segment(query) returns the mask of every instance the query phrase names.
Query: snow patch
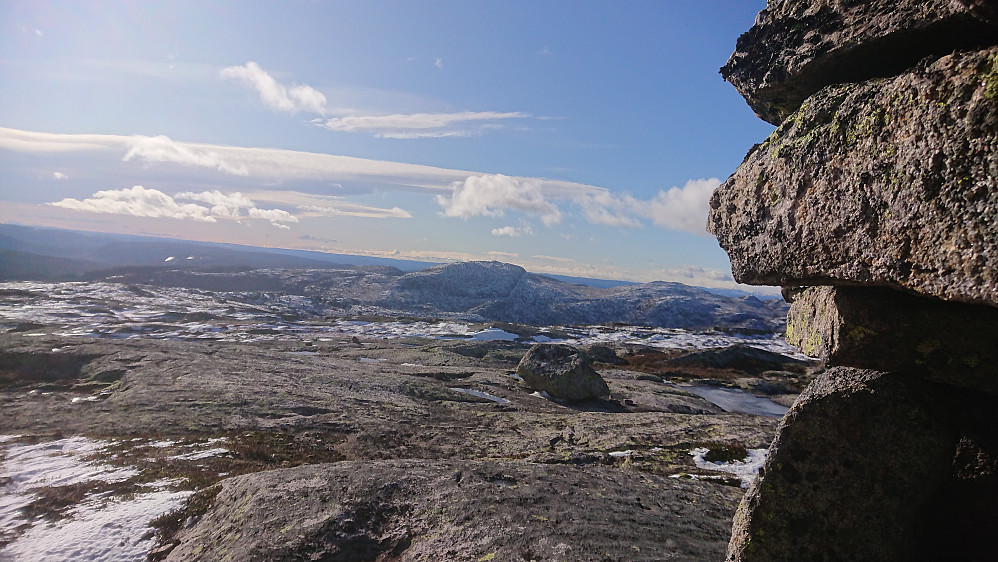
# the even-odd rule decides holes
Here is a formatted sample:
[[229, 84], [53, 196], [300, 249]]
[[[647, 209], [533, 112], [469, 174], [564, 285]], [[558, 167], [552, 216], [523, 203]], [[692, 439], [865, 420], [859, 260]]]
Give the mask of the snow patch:
[[168, 459], [175, 460], [202, 460], [208, 458], [220, 456], [230, 452], [225, 448], [213, 448], [211, 449], [195, 451], [188, 453], [167, 457]]
[[747, 488], [754, 479], [767, 458], [767, 449], [748, 449], [748, 456], [743, 461], [723, 462], [707, 462], [704, 457], [709, 453], [709, 448], [695, 448], [689, 454], [693, 456], [695, 464], [699, 469], [721, 471], [734, 475], [740, 479], [742, 488]]
[[[105, 493], [91, 493], [68, 512], [66, 518], [51, 522], [41, 519], [27, 520], [21, 510], [39, 498], [36, 490], [46, 487], [65, 486], [97, 481], [112, 483], [125, 481], [139, 474], [138, 470], [128, 467], [117, 467], [86, 459], [105, 451], [112, 443], [80, 437], [73, 437], [39, 444], [9, 444], [2, 449], [0, 469], [0, 531], [0, 536], [10, 542], [0, 550], [0, 560], [60, 561], [65, 560], [109, 561], [126, 560], [144, 560], [149, 549], [154, 546], [155, 534], [149, 523], [158, 516], [180, 507], [191, 492], [167, 490], [175, 481], [163, 480], [147, 484], [137, 493], [127, 499], [113, 497]], [[18, 436], [0, 436], [0, 445], [9, 443]]]
[[454, 387], [450, 387], [449, 390], [458, 392], [482, 398], [501, 404], [508, 404], [509, 400], [491, 395], [484, 392], [472, 389]]

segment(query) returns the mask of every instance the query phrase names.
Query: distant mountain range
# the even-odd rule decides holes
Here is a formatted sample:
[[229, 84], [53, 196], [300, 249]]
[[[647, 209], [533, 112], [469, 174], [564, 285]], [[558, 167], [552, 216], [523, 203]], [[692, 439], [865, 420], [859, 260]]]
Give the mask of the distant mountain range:
[[442, 264], [307, 252], [291, 252], [133, 236], [110, 235], [0, 224], [0, 280], [103, 280], [245, 294], [250, 299], [266, 299], [265, 292], [306, 297], [310, 314], [342, 315], [346, 311], [435, 318], [448, 317], [539, 325], [589, 325], [615, 323], [672, 328], [737, 330], [766, 332], [782, 330], [787, 306], [780, 300], [761, 300], [753, 296], [732, 297], [678, 283], [658, 282], [643, 284], [567, 278], [571, 281], [530, 273], [519, 266], [497, 262], [469, 262]]
[[250, 247], [228, 244], [196, 242], [142, 236], [109, 234], [4, 224], [0, 225], [0, 280], [69, 280], [90, 273], [124, 267], [163, 267], [205, 271], [237, 268], [246, 269], [269, 268], [320, 268], [347, 265], [389, 265], [404, 271], [417, 271], [435, 263], [306, 251]]
[[659, 282], [611, 287], [595, 287], [571, 283], [527, 272], [519, 266], [497, 262], [464, 262], [434, 266], [421, 271], [405, 274], [392, 284], [391, 289], [380, 305], [405, 310], [437, 310], [473, 314], [489, 320], [542, 325], [562, 324], [585, 325], [616, 323], [673, 328], [704, 329], [720, 328], [759, 331], [779, 331], [784, 325], [786, 306], [782, 301], [764, 301], [751, 296], [735, 298], [715, 294], [703, 289], [677, 283]]

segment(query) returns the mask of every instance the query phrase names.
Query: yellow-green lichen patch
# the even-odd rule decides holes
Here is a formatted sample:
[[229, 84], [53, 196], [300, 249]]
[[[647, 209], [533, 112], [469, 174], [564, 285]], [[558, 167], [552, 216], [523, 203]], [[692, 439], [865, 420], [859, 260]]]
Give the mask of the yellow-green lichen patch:
[[998, 53], [996, 53], [987, 58], [981, 70], [981, 74], [982, 84], [984, 88], [984, 96], [991, 100], [998, 99]]

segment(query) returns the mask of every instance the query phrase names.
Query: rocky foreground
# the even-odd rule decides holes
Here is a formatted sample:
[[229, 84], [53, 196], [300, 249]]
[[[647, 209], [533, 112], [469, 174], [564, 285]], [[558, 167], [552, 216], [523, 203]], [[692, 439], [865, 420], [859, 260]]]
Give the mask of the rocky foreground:
[[[180, 509], [158, 518], [152, 560], [518, 560], [655, 559], [716, 560], [723, 556], [735, 505], [743, 493], [740, 479], [705, 462], [738, 460], [770, 443], [778, 423], [775, 417], [728, 412], [670, 382], [712, 379], [715, 385], [749, 388], [788, 404], [810, 378], [811, 364], [743, 347], [693, 353], [632, 346], [592, 348], [595, 365], [610, 389], [610, 397], [571, 403], [552, 401], [524, 386], [512, 375], [529, 345], [514, 341], [481, 342], [424, 338], [375, 339], [350, 336], [246, 342], [57, 335], [52, 327], [23, 325], [0, 336], [0, 434], [9, 435], [6, 449], [81, 435], [109, 443], [96, 460], [137, 471], [123, 481], [41, 486], [3, 532], [0, 554], [17, 557], [19, 544], [45, 525], [57, 527], [80, 516], [76, 506], [94, 498], [143, 497], [138, 492], [155, 481], [171, 489], [194, 491]], [[5, 478], [5, 493], [18, 487], [17, 477]]]

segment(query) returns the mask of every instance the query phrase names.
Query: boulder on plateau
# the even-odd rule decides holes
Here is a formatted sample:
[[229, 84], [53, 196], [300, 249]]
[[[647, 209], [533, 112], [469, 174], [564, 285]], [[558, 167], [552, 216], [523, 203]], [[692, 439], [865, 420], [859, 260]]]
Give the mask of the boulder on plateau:
[[894, 287], [949, 300], [998, 306], [998, 48], [948, 55], [897, 77], [828, 87], [811, 97], [763, 143], [754, 147], [739, 168], [712, 196], [708, 227], [729, 255], [735, 279], [742, 283], [793, 286], [864, 284]]
[[728, 561], [865, 560], [889, 561], [989, 559], [994, 553], [993, 527], [998, 521], [998, 475], [995, 470], [996, 439], [995, 398], [898, 374], [834, 367], [819, 377], [806, 389], [782, 421], [765, 464], [736, 511]]
[[993, 45], [998, 34], [998, 0], [817, 0], [771, 0], [757, 18], [753, 27], [738, 39], [736, 49], [720, 73], [740, 92], [759, 117], [775, 125], [797, 110], [805, 99], [827, 85], [859, 81], [898, 74], [925, 57], [946, 55], [954, 50]]
[[526, 385], [535, 390], [546, 392], [553, 397], [571, 401], [576, 401], [609, 396], [609, 387], [593, 366], [592, 359], [585, 353], [568, 345], [554, 344], [539, 344], [534, 346], [524, 355], [517, 368], [517, 373], [523, 380]]
[[998, 308], [941, 301], [877, 287], [814, 287], [795, 295], [788, 318], [787, 340], [808, 355], [821, 358], [830, 364], [902, 372], [965, 387], [998, 394]]

